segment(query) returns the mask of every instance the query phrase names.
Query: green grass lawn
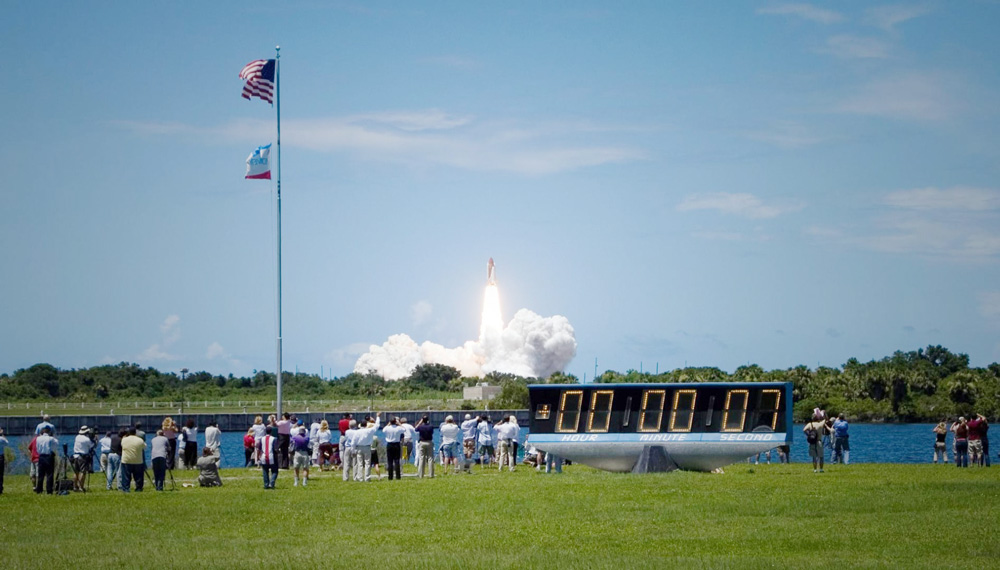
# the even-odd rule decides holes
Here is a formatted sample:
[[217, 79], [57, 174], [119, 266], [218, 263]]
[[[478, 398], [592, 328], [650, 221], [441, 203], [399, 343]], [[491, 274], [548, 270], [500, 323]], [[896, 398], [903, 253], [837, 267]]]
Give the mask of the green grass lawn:
[[523, 467], [513, 474], [490, 471], [420, 480], [407, 476], [401, 482], [343, 483], [336, 473], [317, 474], [306, 488], [293, 488], [291, 472], [280, 473], [277, 490], [264, 492], [258, 471], [225, 469], [223, 489], [180, 488], [180, 483], [193, 480], [192, 472], [175, 472], [179, 491], [155, 493], [148, 482], [144, 494], [107, 492], [95, 476], [90, 493], [39, 497], [30, 492], [26, 476], [8, 476], [0, 504], [0, 560], [3, 568], [142, 567], [146, 568], [289, 567], [313, 569], [342, 566], [411, 568], [528, 567], [536, 568], [803, 567], [998, 568], [1000, 557], [1000, 468], [968, 469], [929, 465], [836, 465], [817, 475], [807, 465], [737, 466], [728, 467], [725, 474], [677, 473], [632, 476], [571, 466], [561, 475], [545, 475]]

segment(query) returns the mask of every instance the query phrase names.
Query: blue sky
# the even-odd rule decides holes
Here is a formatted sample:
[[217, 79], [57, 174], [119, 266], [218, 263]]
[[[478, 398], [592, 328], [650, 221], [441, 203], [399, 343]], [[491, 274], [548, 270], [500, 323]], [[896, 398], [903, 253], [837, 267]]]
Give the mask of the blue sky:
[[19, 2], [7, 5], [0, 27], [5, 79], [0, 85], [3, 223], [0, 227], [0, 372], [45, 362], [66, 368], [130, 361], [167, 370], [189, 369], [238, 374], [275, 369], [274, 184], [242, 180], [250, 150], [275, 139], [272, 107], [240, 99], [239, 69], [281, 45], [284, 369], [343, 375], [359, 354], [397, 332], [452, 347], [477, 337], [486, 259], [495, 258], [505, 319], [521, 308], [570, 319], [579, 349], [567, 372], [592, 378], [594, 369], [668, 369], [688, 365], [834, 366], [937, 343], [968, 354], [976, 366], [1000, 360], [1000, 48], [996, 32], [1000, 6], [996, 2], [808, 3], [761, 2], [511, 3], [132, 3]]

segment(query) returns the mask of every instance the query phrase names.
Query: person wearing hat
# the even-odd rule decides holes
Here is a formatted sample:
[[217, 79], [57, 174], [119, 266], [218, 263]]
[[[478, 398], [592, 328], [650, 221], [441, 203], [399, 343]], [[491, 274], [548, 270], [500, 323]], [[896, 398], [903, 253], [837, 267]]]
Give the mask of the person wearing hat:
[[3, 494], [4, 486], [4, 476], [6, 457], [5, 459], [6, 450], [9, 445], [8, 441], [4, 436], [4, 430], [0, 427], [0, 494]]
[[35, 442], [36, 452], [39, 458], [38, 462], [37, 475], [34, 490], [36, 494], [42, 493], [44, 484], [45, 493], [53, 495], [55, 467], [55, 460], [60, 443], [58, 439], [52, 436], [52, 428], [46, 426], [42, 429], [42, 433], [35, 438]]
[[94, 447], [94, 442], [91, 436], [90, 429], [86, 426], [82, 426], [74, 441], [72, 464], [74, 472], [74, 491], [85, 491], [85, 479], [91, 468], [93, 463], [92, 454]]
[[458, 458], [460, 454], [458, 439], [461, 432], [460, 428], [454, 421], [453, 416], [448, 415], [443, 423], [439, 426], [439, 431], [441, 435], [441, 442], [440, 447], [442, 455], [444, 459], [444, 465], [445, 471], [450, 465], [454, 466], [455, 473], [459, 472], [459, 467]]
[[467, 413], [463, 422], [460, 426], [463, 434], [463, 440], [462, 442], [464, 455], [466, 460], [466, 465], [472, 459], [476, 451], [477, 429], [478, 419]]

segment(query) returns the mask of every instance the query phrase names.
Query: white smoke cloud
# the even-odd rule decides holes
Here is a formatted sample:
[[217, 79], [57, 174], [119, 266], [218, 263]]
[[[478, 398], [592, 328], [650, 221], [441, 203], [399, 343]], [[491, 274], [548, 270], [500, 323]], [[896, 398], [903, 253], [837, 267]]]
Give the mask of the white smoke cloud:
[[562, 371], [575, 355], [577, 346], [573, 327], [564, 316], [543, 317], [527, 309], [521, 309], [499, 334], [491, 334], [489, 330], [482, 331], [479, 341], [467, 341], [461, 347], [449, 348], [429, 341], [419, 344], [406, 334], [395, 334], [381, 345], [371, 345], [368, 351], [357, 360], [354, 371], [361, 373], [375, 372], [390, 380], [405, 378], [420, 364], [438, 363], [454, 367], [467, 377], [480, 377], [491, 372], [511, 373], [526, 377], [546, 377], [555, 372]]

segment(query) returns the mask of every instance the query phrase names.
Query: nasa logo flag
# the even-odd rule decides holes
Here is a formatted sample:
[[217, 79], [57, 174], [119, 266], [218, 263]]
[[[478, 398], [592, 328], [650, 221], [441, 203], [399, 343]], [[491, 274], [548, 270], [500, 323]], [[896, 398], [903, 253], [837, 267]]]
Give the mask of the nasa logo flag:
[[245, 179], [271, 179], [271, 175], [269, 161], [269, 155], [271, 144], [258, 147], [246, 160], [247, 167]]

